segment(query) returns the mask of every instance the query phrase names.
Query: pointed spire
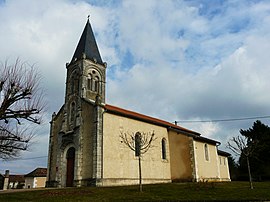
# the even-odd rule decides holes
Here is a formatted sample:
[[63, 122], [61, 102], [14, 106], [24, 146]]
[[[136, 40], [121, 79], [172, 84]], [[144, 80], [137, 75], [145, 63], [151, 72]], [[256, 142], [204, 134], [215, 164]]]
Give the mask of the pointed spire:
[[95, 61], [100, 64], [103, 64], [98, 48], [89, 20], [90, 15], [89, 17], [88, 15], [88, 19], [82, 34], [76, 49], [72, 58], [72, 60], [73, 62], [75, 58], [80, 59], [83, 57]]

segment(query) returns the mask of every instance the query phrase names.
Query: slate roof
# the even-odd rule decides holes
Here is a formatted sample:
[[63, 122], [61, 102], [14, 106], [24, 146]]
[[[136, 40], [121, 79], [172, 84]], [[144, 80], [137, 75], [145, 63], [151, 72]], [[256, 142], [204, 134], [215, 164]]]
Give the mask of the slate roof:
[[29, 173], [24, 176], [26, 177], [46, 177], [47, 173], [47, 168], [36, 168], [36, 169]]
[[74, 61], [75, 58], [80, 59], [82, 58], [82, 54], [85, 53], [87, 59], [89, 59], [93, 61], [96, 60], [98, 64], [103, 64], [98, 48], [94, 35], [92, 28], [88, 19], [82, 34], [76, 49], [72, 58], [72, 61], [70, 62]]

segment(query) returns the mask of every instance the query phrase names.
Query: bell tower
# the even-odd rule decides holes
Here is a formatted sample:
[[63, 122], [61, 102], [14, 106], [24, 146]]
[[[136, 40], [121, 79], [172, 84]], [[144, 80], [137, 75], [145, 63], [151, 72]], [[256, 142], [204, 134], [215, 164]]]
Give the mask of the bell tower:
[[80, 39], [73, 56], [71, 62], [66, 65], [67, 69], [66, 92], [66, 101], [73, 97], [78, 97], [83, 98], [91, 102], [95, 102], [98, 97], [101, 103], [105, 103], [105, 91], [106, 69], [106, 64], [102, 60], [98, 48], [90, 23], [88, 19]]
[[53, 115], [51, 123], [50, 142], [48, 164], [49, 172], [47, 186], [56, 186], [60, 187], [75, 186], [100, 186], [102, 182], [102, 173], [103, 121], [103, 115], [105, 103], [106, 64], [102, 61], [90, 22], [88, 18], [80, 39], [70, 62], [66, 64], [67, 73], [66, 80], [66, 84], [65, 103], [58, 113]]

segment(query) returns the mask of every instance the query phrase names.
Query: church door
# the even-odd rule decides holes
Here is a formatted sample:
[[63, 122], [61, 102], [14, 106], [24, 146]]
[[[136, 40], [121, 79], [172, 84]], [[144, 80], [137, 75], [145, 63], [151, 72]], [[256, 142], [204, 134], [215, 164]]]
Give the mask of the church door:
[[66, 157], [67, 161], [66, 172], [66, 187], [71, 187], [73, 186], [74, 174], [74, 170], [75, 154], [75, 148], [72, 147], [68, 149]]

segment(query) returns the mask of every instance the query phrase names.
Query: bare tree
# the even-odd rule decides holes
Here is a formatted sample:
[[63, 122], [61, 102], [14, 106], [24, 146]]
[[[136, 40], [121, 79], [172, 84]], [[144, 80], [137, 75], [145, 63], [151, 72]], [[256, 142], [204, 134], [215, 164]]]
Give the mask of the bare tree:
[[121, 142], [125, 144], [128, 148], [135, 152], [135, 156], [139, 157], [138, 158], [139, 178], [139, 182], [140, 192], [142, 192], [142, 178], [141, 163], [141, 159], [142, 155], [146, 153], [152, 146], [152, 142], [157, 138], [154, 138], [154, 132], [147, 132], [149, 133], [141, 132], [131, 133], [131, 134], [127, 132], [121, 132], [120, 136], [121, 140]]
[[240, 156], [243, 155], [246, 157], [248, 170], [250, 186], [250, 189], [253, 189], [252, 177], [251, 175], [250, 164], [249, 159], [253, 152], [255, 148], [255, 145], [249, 146], [248, 145], [248, 138], [244, 136], [236, 136], [238, 137], [234, 137], [228, 141], [227, 146], [231, 151], [235, 153], [235, 154]]
[[[0, 64], [0, 135], [0, 158], [7, 159], [17, 157], [21, 151], [28, 149], [30, 141], [33, 137], [33, 132], [29, 128], [29, 123], [40, 124], [41, 122], [41, 117], [45, 107], [44, 96], [44, 91], [38, 86], [41, 78], [34, 66], [16, 59], [15, 63], [10, 65], [7, 61]], [[26, 122], [24, 126], [22, 122]]]

